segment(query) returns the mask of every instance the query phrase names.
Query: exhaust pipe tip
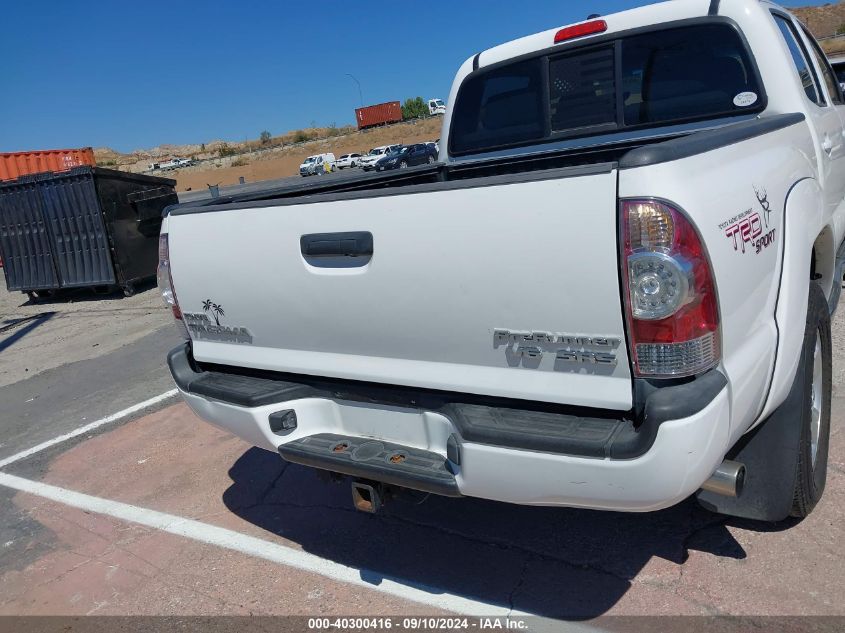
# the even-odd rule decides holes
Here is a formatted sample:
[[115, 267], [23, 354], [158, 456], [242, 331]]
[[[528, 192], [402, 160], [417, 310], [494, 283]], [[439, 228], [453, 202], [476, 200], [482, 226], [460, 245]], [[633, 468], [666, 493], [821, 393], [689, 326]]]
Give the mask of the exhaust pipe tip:
[[725, 460], [707, 480], [702, 484], [701, 489], [719, 495], [730, 497], [737, 498], [741, 495], [744, 487], [746, 474], [745, 464], [729, 460]]

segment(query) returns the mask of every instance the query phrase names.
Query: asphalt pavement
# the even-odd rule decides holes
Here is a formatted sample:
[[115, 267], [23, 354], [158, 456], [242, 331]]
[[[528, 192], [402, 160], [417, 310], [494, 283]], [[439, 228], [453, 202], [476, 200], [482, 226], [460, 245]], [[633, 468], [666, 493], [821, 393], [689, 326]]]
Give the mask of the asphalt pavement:
[[[155, 396], [174, 387], [166, 365], [166, 354], [181, 342], [175, 326], [167, 324], [134, 342], [104, 355], [63, 365], [40, 373], [31, 378], [0, 387], [0, 402], [2, 406], [2, 419], [0, 423], [0, 460], [35, 445]], [[66, 444], [58, 450], [69, 448]]]

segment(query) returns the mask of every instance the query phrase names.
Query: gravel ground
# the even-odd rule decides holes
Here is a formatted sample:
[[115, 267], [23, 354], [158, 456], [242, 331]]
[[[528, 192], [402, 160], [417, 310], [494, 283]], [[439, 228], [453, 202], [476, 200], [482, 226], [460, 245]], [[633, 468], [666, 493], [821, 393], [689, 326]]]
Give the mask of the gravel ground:
[[0, 386], [8, 385], [55, 367], [107, 354], [170, 323], [170, 317], [154, 284], [150, 282], [139, 287], [136, 295], [126, 298], [119, 292], [108, 295], [97, 295], [87, 290], [74, 291], [59, 297], [32, 303], [21, 292], [9, 292], [0, 284]]
[[831, 324], [832, 364], [832, 382], [834, 386], [834, 391], [845, 388], [845, 298], [844, 296], [832, 318]]

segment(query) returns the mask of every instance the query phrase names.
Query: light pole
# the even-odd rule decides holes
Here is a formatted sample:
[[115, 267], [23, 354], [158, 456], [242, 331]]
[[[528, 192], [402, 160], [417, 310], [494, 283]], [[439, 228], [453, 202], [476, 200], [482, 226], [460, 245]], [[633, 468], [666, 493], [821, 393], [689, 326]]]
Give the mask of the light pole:
[[363, 108], [363, 101], [361, 87], [359, 80], [356, 77], [349, 73], [345, 73], [347, 77], [348, 76], [354, 80], [357, 85], [359, 94], [359, 99], [361, 107]]

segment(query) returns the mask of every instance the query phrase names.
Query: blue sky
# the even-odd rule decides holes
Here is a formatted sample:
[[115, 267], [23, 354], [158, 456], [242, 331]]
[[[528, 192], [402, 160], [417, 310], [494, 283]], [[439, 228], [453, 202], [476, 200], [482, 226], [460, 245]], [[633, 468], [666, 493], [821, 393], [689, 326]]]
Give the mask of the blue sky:
[[[344, 73], [352, 73], [360, 81], [365, 105], [415, 96], [446, 98], [457, 66], [475, 52], [510, 39], [582, 19], [592, 12], [606, 14], [644, 4], [643, 0], [542, 1], [470, 0], [420, 2], [365, 0], [314, 2], [203, 1], [95, 1], [87, 2], [11, 2], [4, 4], [0, 26], [0, 75], [3, 87], [0, 102], [0, 151], [106, 145], [124, 152], [166, 143], [197, 143], [216, 139], [239, 140], [256, 138], [263, 129], [275, 134], [312, 125], [354, 123], [354, 108], [359, 105], [357, 85]], [[787, 2], [791, 7], [813, 2]]]

